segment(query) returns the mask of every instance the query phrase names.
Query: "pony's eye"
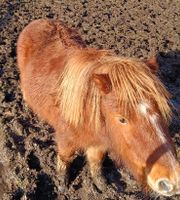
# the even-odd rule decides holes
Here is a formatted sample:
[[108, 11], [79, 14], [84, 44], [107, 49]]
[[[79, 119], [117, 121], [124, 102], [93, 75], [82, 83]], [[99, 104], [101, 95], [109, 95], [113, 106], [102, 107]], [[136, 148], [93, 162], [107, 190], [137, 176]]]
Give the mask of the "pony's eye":
[[128, 123], [127, 119], [123, 118], [119, 118], [119, 122], [123, 124], [127, 124]]

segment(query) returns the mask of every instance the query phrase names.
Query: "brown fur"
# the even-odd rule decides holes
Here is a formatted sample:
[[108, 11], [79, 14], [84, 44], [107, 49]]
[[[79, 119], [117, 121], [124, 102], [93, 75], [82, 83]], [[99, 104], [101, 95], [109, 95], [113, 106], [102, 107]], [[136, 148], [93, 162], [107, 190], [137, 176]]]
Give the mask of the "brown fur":
[[[121, 158], [133, 174], [135, 178], [143, 183], [147, 183], [147, 175], [152, 173], [152, 179], [156, 181], [158, 174], [158, 170], [162, 169], [169, 179], [174, 176], [176, 158], [174, 148], [168, 134], [167, 125], [167, 121], [170, 117], [171, 113], [169, 105], [169, 97], [168, 93], [156, 75], [152, 73], [151, 69], [155, 62], [143, 62], [137, 59], [118, 57], [114, 55], [109, 51], [86, 48], [84, 43], [76, 32], [68, 28], [61, 22], [46, 20], [36, 20], [28, 25], [22, 32], [18, 40], [17, 50], [18, 58], [18, 64], [21, 76], [21, 85], [24, 98], [32, 110], [54, 127], [56, 140], [58, 149], [59, 168], [66, 170], [75, 152], [79, 150], [86, 152], [94, 182], [98, 184], [104, 181], [98, 181], [100, 165], [106, 151], [111, 152], [115, 155], [117, 161]], [[158, 134], [150, 121], [139, 113], [138, 106], [143, 102], [149, 103], [150, 107], [147, 111], [148, 115], [156, 113], [165, 138], [167, 139], [167, 144], [163, 146], [162, 141], [158, 138]], [[158, 159], [154, 158], [156, 150], [158, 154]], [[120, 122], [128, 122], [124, 125]]]

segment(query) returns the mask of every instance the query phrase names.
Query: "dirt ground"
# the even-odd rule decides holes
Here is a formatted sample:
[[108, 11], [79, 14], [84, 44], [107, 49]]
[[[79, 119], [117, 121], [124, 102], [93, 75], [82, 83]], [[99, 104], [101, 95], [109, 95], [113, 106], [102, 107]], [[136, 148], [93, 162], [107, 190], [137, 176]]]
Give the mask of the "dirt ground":
[[104, 165], [104, 174], [109, 184], [106, 192], [100, 193], [93, 186], [85, 159], [79, 155], [75, 160], [70, 171], [71, 177], [71, 185], [63, 192], [56, 169], [56, 146], [54, 140], [52, 128], [37, 118], [24, 103], [20, 89], [19, 82], [19, 73], [17, 69], [16, 56], [16, 46], [17, 38], [20, 32], [28, 23], [34, 19], [43, 18], [55, 18], [60, 19], [65, 22], [71, 27], [75, 27], [79, 32], [88, 45], [93, 47], [111, 49], [121, 56], [130, 56], [142, 58], [146, 58], [152, 55], [158, 55], [158, 59], [160, 66], [160, 75], [164, 83], [172, 95], [172, 103], [176, 109], [174, 112], [175, 115], [169, 128], [179, 156], [180, 158], [180, 122], [178, 115], [180, 108], [180, 0], [127, 0], [75, 0], [27, 0], [23, 1], [19, 0], [0, 0], [0, 199], [5, 200], [24, 200], [28, 199], [33, 200], [114, 200], [119, 199], [134, 200], [149, 199], [168, 200], [179, 200], [178, 195], [170, 198], [160, 197], [156, 197], [150, 194], [144, 194], [141, 188], [125, 169], [117, 170], [110, 159], [106, 158]]

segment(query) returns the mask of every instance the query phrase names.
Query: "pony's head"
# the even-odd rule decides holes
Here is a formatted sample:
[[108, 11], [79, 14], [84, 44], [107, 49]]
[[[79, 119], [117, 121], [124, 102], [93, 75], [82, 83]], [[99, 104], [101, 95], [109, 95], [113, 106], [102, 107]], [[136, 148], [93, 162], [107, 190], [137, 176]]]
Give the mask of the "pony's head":
[[135, 177], [141, 181], [146, 183], [155, 191], [163, 195], [170, 196], [179, 192], [180, 192], [180, 167], [176, 159], [176, 154], [169, 135], [167, 124], [171, 114], [169, 103], [169, 95], [156, 75], [151, 72], [153, 70], [147, 66], [148, 62], [146, 64], [138, 60], [126, 59], [120, 59], [114, 60], [109, 58], [109, 63], [107, 61], [106, 66], [109, 64], [108, 72], [93, 75], [94, 81], [101, 92], [101, 110], [104, 122], [111, 146], [112, 149], [126, 164]]
[[144, 62], [136, 59], [120, 58], [113, 56], [106, 52], [92, 50], [82, 53], [75, 53], [68, 62], [60, 81], [59, 93], [60, 107], [65, 120], [74, 126], [79, 127], [88, 122], [90, 127], [94, 127], [94, 130], [100, 134], [102, 130], [105, 130], [105, 136], [108, 142], [109, 148], [116, 155], [117, 159], [121, 159], [126, 165], [132, 173], [134, 177], [160, 194], [170, 196], [180, 192], [180, 167], [176, 157], [175, 150], [168, 132], [168, 121], [171, 115], [171, 110], [169, 104], [169, 95], [159, 79], [154, 73], [155, 69], [154, 62]]

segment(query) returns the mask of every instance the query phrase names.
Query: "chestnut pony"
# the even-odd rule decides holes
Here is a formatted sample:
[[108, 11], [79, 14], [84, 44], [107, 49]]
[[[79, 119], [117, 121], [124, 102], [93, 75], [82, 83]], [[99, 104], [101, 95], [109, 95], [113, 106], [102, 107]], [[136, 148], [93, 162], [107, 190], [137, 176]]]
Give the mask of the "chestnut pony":
[[82, 151], [86, 153], [93, 181], [97, 188], [103, 190], [106, 182], [101, 173], [101, 164], [106, 152], [112, 154], [117, 164], [121, 161], [125, 164], [136, 179], [143, 185], [148, 186], [159, 194], [169, 196], [180, 193], [180, 166], [177, 160], [175, 150], [168, 132], [168, 121], [171, 115], [171, 110], [169, 104], [169, 95], [156, 74], [157, 63], [155, 58], [145, 61], [132, 58], [119, 57], [108, 51], [88, 48], [77, 33], [61, 22], [53, 20], [40, 19], [32, 22], [23, 30], [19, 37], [17, 46], [18, 64], [20, 71], [22, 92], [25, 100], [35, 113], [54, 127], [58, 151], [58, 169], [65, 184], [67, 180], [67, 172], [75, 151]]

